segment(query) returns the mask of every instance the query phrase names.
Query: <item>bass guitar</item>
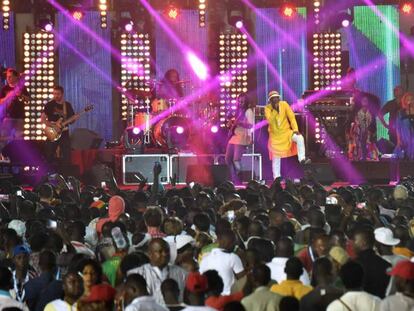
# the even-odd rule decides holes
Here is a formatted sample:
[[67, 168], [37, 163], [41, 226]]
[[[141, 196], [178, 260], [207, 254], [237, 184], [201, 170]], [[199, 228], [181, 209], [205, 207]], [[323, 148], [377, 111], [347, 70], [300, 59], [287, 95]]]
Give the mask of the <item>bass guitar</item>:
[[63, 131], [66, 127], [69, 124], [75, 121], [83, 114], [90, 111], [94, 109], [93, 105], [88, 105], [81, 111], [64, 121], [63, 120], [62, 118], [55, 122], [50, 126], [45, 126], [44, 131], [44, 133], [47, 138], [47, 140], [54, 142], [60, 139], [61, 136]]

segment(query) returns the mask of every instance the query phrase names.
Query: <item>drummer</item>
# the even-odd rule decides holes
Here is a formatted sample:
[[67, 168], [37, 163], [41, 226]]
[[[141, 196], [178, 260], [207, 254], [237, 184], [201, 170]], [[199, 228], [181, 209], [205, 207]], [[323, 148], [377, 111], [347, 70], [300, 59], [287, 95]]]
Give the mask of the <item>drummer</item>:
[[166, 72], [163, 79], [161, 80], [160, 85], [157, 91], [157, 96], [158, 98], [167, 99], [176, 99], [176, 100], [183, 97], [184, 95], [182, 84], [180, 80], [179, 74], [177, 70], [175, 69], [170, 69], [166, 71]]

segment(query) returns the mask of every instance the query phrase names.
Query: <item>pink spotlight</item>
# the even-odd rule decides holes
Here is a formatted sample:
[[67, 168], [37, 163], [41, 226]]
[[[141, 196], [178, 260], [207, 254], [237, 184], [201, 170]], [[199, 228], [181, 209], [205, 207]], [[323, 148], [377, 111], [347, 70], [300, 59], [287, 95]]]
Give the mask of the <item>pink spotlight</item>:
[[194, 72], [200, 80], [205, 81], [208, 77], [208, 69], [206, 65], [192, 52], [190, 50], [187, 54], [187, 59], [192, 68]]
[[213, 127], [212, 125], [210, 129], [211, 131], [211, 132], [215, 134], [216, 133], [218, 132], [218, 126], [217, 125], [213, 125]]
[[124, 25], [125, 31], [130, 32], [133, 30], [133, 25], [134, 25], [132, 21], [129, 22]]
[[140, 128], [138, 127], [134, 127], [132, 131], [134, 135], [138, 135], [140, 132]]
[[241, 29], [243, 26], [243, 21], [241, 20], [237, 21], [235, 24], [236, 28]]
[[349, 27], [350, 23], [350, 21], [346, 19], [345, 18], [342, 22], [342, 26], [346, 28]]
[[181, 126], [177, 126], [176, 131], [176, 133], [181, 135], [182, 134], [184, 133], [184, 128]]
[[44, 27], [45, 31], [50, 32], [53, 30], [53, 25], [50, 23], [46, 24]]

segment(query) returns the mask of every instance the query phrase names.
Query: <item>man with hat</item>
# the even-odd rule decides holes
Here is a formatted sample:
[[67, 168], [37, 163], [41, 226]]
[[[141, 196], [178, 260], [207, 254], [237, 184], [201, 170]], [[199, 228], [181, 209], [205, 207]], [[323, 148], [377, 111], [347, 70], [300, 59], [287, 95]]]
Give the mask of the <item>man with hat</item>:
[[298, 127], [294, 113], [289, 105], [286, 101], [281, 101], [279, 93], [276, 91], [271, 91], [268, 96], [268, 103], [265, 108], [265, 116], [269, 124], [268, 130], [269, 132], [269, 140], [268, 144], [269, 152], [269, 156], [272, 160], [273, 179], [281, 176], [281, 158], [291, 157], [292, 156], [297, 155], [299, 161], [302, 165], [309, 164], [310, 160], [305, 157], [305, 151], [304, 138], [299, 132]]
[[12, 295], [17, 301], [21, 302], [25, 302], [25, 286], [29, 281], [37, 276], [34, 270], [29, 264], [29, 256], [31, 252], [30, 248], [26, 244], [22, 244], [14, 247], [13, 252], [13, 257], [14, 269], [12, 273], [13, 277], [13, 288]]
[[395, 278], [395, 282], [397, 293], [393, 295], [389, 296], [382, 300], [380, 306], [380, 310], [386, 311], [387, 310], [397, 310], [401, 311], [410, 310], [414, 307], [414, 263], [408, 260], [404, 260], [397, 263], [395, 267], [388, 274]]

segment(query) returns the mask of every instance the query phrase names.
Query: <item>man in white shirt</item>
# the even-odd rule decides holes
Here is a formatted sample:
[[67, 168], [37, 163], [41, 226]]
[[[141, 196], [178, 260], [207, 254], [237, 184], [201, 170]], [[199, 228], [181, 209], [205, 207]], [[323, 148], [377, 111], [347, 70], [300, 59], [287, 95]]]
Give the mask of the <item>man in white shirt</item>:
[[125, 283], [124, 298], [126, 303], [128, 304], [125, 311], [168, 311], [167, 308], [157, 303], [153, 297], [149, 295], [146, 282], [144, 278], [140, 275], [135, 273], [128, 276]]
[[347, 261], [341, 268], [339, 275], [347, 291], [347, 292], [338, 299], [335, 300], [328, 306], [327, 311], [375, 311], [380, 310], [381, 299], [362, 290], [364, 275], [364, 269], [359, 263], [352, 261]]
[[234, 254], [233, 250], [235, 246], [236, 238], [234, 232], [230, 230], [226, 230], [218, 233], [218, 240], [219, 248], [214, 249], [207, 255], [203, 258], [200, 264], [200, 273], [203, 273], [208, 270], [216, 270], [222, 279], [223, 279], [224, 287], [222, 295], [229, 295], [231, 292], [231, 288], [236, 279], [243, 277], [245, 273], [243, 265], [238, 255]]
[[[285, 271], [284, 272], [286, 263], [290, 258], [294, 256], [294, 243], [290, 237], [282, 237], [278, 242], [276, 248], [276, 256], [272, 260], [272, 261], [266, 264], [271, 270], [271, 279], [275, 281], [280, 284], [283, 281], [287, 279]], [[309, 276], [305, 269], [303, 269], [303, 273], [300, 277], [300, 281], [305, 285], [310, 285], [310, 281]]]
[[0, 311], [5, 309], [8, 308], [16, 308], [20, 309], [24, 311], [28, 311], [29, 310], [26, 305], [17, 301], [11, 297], [9, 292], [13, 287], [13, 279], [11, 271], [8, 268], [4, 267], [0, 267]]
[[69, 272], [64, 276], [63, 281], [64, 299], [58, 299], [54, 300], [46, 305], [44, 311], [77, 311], [77, 305], [78, 299], [82, 296], [83, 292], [83, 281], [80, 275], [76, 272]]
[[140, 267], [128, 271], [128, 275], [137, 273], [144, 277], [146, 281], [149, 294], [153, 296], [158, 304], [165, 305], [161, 290], [161, 285], [163, 281], [169, 278], [173, 279], [178, 283], [180, 290], [180, 299], [182, 302], [183, 293], [187, 276], [187, 271], [176, 265], [169, 264], [170, 258], [170, 248], [168, 242], [167, 242], [161, 238], [156, 238], [151, 240], [149, 245], [148, 252], [150, 263], [144, 265]]

